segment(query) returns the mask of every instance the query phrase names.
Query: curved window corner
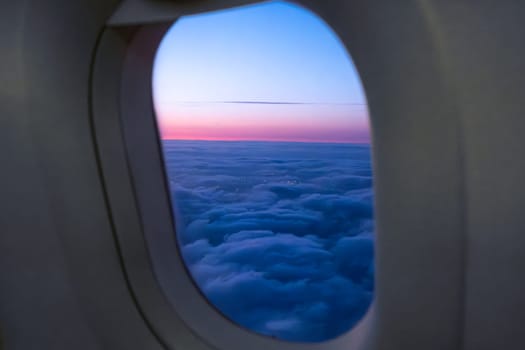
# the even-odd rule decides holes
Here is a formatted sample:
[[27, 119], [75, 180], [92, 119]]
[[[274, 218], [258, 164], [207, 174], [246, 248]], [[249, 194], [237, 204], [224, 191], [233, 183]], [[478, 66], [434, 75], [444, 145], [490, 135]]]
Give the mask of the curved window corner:
[[182, 17], [167, 32], [156, 54], [152, 84], [155, 110], [175, 220], [178, 246], [188, 272], [202, 295], [220, 314], [240, 327], [262, 335], [292, 342], [322, 342], [338, 337], [353, 328], [366, 314], [374, 296], [374, 237], [373, 188], [368, 107], [358, 73], [346, 49], [331, 29], [318, 17], [307, 10], [285, 2], [277, 1], [234, 9]]

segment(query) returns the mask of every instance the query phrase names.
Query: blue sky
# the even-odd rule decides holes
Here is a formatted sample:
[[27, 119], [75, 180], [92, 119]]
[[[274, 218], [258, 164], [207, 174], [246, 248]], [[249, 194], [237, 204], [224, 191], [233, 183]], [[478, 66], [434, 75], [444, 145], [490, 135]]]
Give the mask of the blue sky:
[[[308, 139], [305, 135], [313, 135], [316, 130], [326, 129], [326, 135], [331, 130], [335, 133], [333, 137], [324, 137], [328, 140], [341, 141], [345, 137], [335, 131], [346, 130], [348, 141], [364, 141], [368, 136], [368, 112], [359, 76], [348, 53], [337, 36], [321, 19], [311, 12], [296, 5], [278, 1], [204, 14], [183, 17], [170, 29], [161, 44], [156, 58], [153, 80], [154, 101], [162, 133], [165, 138], [175, 138], [179, 135], [201, 139], [254, 139], [270, 137], [275, 130], [290, 130], [289, 135], [284, 135], [278, 140]], [[311, 105], [273, 105], [222, 104], [224, 102], [245, 102], [299, 102]], [[229, 125], [229, 129], [212, 131], [202, 128], [203, 125]], [[305, 118], [312, 127], [294, 136], [292, 129], [302, 129]], [[276, 124], [269, 125], [268, 118], [273, 116]], [[288, 121], [287, 125], [280, 124], [284, 118]], [[252, 132], [255, 128], [261, 132]]]

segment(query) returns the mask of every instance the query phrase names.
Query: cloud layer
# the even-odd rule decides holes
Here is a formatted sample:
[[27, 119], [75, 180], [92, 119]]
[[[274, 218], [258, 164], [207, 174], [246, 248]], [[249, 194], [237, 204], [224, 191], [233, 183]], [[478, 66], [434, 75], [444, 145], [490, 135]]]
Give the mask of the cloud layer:
[[259, 333], [291, 341], [314, 342], [331, 339], [347, 331], [360, 320], [368, 308], [373, 296], [373, 200], [370, 149], [367, 145], [245, 142], [164, 141], [165, 158], [176, 216], [178, 236], [182, 253], [194, 280], [211, 303], [228, 318], [242, 326]]

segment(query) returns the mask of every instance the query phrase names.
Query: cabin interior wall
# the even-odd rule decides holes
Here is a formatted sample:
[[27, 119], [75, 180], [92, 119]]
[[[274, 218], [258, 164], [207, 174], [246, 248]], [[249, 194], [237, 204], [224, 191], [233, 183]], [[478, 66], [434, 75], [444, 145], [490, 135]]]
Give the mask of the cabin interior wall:
[[7, 82], [1, 84], [2, 126], [0, 131], [2, 142], [2, 159], [0, 259], [0, 324], [5, 349], [160, 349], [159, 341], [149, 332], [138, 312], [126, 283], [115, 244], [102, 188], [90, 124], [89, 86], [91, 66], [99, 35], [118, 2], [105, 0], [65, 1], [27, 1], [2, 1], [0, 15], [3, 29], [1, 67], [7, 70]]

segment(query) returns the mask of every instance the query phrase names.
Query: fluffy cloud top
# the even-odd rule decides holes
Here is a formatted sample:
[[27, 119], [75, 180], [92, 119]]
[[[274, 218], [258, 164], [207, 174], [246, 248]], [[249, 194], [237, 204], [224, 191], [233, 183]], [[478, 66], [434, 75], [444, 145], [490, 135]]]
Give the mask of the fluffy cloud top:
[[367, 145], [287, 143], [184, 141], [164, 141], [165, 158], [176, 216], [180, 248], [194, 280], [213, 305], [229, 319], [244, 327], [259, 333], [291, 341], [314, 342], [331, 339], [347, 331], [360, 320], [370, 305], [373, 295], [373, 200], [370, 149]]

